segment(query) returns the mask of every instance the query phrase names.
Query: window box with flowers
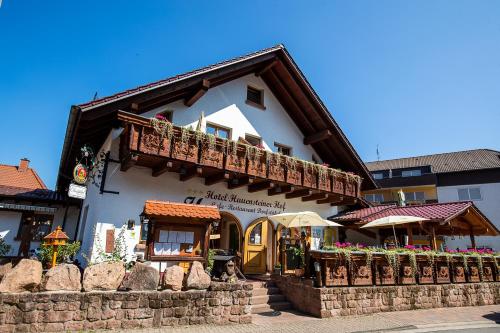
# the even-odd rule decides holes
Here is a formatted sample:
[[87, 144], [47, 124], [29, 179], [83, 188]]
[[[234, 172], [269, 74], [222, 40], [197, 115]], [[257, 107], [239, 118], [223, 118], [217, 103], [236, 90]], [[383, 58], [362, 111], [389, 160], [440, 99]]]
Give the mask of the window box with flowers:
[[224, 154], [225, 140], [217, 138], [211, 134], [206, 134], [202, 132], [198, 131], [194, 133], [201, 151], [200, 156], [200, 164], [202, 165], [219, 169], [224, 169]]
[[302, 186], [302, 181], [303, 165], [300, 160], [294, 157], [287, 157], [286, 160], [287, 171], [286, 174], [286, 182], [292, 185]]
[[236, 141], [228, 140], [226, 148], [226, 156], [225, 169], [229, 171], [240, 173], [246, 173], [246, 149], [243, 144], [240, 144]]
[[343, 173], [335, 172], [334, 171], [333, 177], [333, 181], [332, 192], [339, 194], [345, 194], [345, 187], [346, 177]]
[[193, 163], [198, 163], [198, 153], [199, 149], [194, 132], [184, 127], [174, 129], [174, 138], [172, 146], [172, 152], [171, 156], [175, 159]]
[[317, 165], [318, 175], [318, 189], [330, 192], [331, 190], [332, 192], [332, 183], [333, 169], [330, 169], [328, 164], [320, 164], [322, 165]]
[[267, 153], [261, 143], [260, 145], [254, 146], [246, 145], [247, 154], [246, 152], [247, 158], [247, 171], [248, 175], [263, 178], [267, 178], [267, 170], [266, 155]]
[[303, 186], [310, 188], [317, 188], [318, 180], [318, 172], [317, 164], [316, 164], [309, 162], [305, 162], [303, 165]]
[[286, 165], [285, 156], [278, 153], [274, 153], [268, 152], [266, 156], [268, 161], [268, 179], [281, 182], [285, 182], [285, 171]]

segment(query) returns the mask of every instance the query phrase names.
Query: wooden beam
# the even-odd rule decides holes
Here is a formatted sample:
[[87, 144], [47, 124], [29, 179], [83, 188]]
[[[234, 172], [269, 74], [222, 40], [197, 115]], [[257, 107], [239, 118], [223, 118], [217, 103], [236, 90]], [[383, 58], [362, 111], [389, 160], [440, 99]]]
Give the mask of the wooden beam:
[[407, 225], [408, 242], [407, 246], [408, 245], [413, 245], [413, 235], [412, 226], [409, 222]]
[[309, 201], [318, 200], [326, 198], [326, 194], [324, 193], [315, 193], [310, 195], [302, 197], [302, 201], [306, 202]]
[[125, 172], [137, 163], [139, 156], [136, 154], [129, 153], [123, 160], [122, 158], [120, 170]]
[[344, 197], [342, 201], [341, 202], [333, 203], [332, 202], [331, 206], [347, 206], [356, 204], [358, 201], [358, 199], [350, 197]]
[[180, 181], [186, 181], [198, 175], [201, 175], [202, 173], [202, 168], [200, 167], [192, 166], [194, 167], [187, 168], [185, 173], [184, 174], [180, 174]]
[[277, 60], [273, 60], [272, 62], [267, 65], [262, 69], [256, 72], [255, 75], [255, 76], [259, 77], [260, 76], [269, 70], [277, 64], [278, 62]]
[[139, 104], [137, 103], [131, 103], [130, 109], [135, 113], [137, 113], [139, 110]]
[[338, 203], [343, 201], [343, 196], [333, 194], [335, 195], [328, 195], [327, 198], [323, 199], [317, 200], [317, 204], [335, 203]]
[[264, 182], [253, 183], [248, 186], [248, 192], [252, 193], [268, 189], [273, 187], [275, 185], [270, 181], [262, 181]]
[[310, 135], [306, 136], [303, 141], [304, 145], [308, 145], [313, 144], [318, 142], [323, 141], [331, 137], [332, 135], [332, 133], [327, 129], [320, 131]]
[[271, 196], [276, 195], [285, 194], [293, 190], [293, 187], [290, 185], [284, 185], [282, 186], [275, 186], [274, 188], [268, 189], [268, 195]]
[[433, 224], [431, 227], [431, 247], [433, 251], [437, 251], [437, 242], [435, 230], [435, 226]]
[[302, 197], [310, 195], [312, 191], [308, 189], [300, 189], [298, 190], [294, 190], [293, 192], [287, 193], [285, 194], [286, 199], [289, 199]]
[[249, 177], [244, 176], [246, 177], [236, 178], [230, 179], [228, 182], [228, 189], [233, 189], [244, 186], [248, 185], [250, 182]]
[[153, 177], [157, 177], [164, 173], [168, 171], [172, 168], [172, 163], [171, 161], [162, 162], [162, 163], [156, 167], [154, 167], [152, 171], [152, 175]]
[[205, 179], [205, 185], [208, 186], [213, 185], [222, 181], [229, 179], [229, 173], [225, 172], [221, 172], [207, 177]]
[[207, 92], [210, 87], [210, 83], [207, 79], [203, 79], [200, 87], [199, 87], [190, 95], [185, 99], [184, 104], [189, 107], [193, 105], [197, 101]]

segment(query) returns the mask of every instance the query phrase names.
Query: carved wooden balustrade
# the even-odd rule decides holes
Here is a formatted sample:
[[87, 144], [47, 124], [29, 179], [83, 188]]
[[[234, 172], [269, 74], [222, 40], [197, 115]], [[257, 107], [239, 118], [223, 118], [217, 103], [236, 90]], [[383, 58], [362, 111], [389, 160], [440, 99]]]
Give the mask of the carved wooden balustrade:
[[[224, 173], [225, 179], [234, 178], [246, 180], [245, 184], [249, 184], [256, 180], [260, 182], [267, 181], [280, 188], [276, 193], [290, 193], [290, 198], [299, 197], [308, 197], [321, 203], [340, 203], [347, 198], [356, 199], [360, 197], [361, 178], [355, 175], [305, 161], [275, 153], [241, 143], [210, 137], [202, 133], [171, 125], [161, 136], [151, 124], [149, 119], [121, 112], [118, 116], [124, 128], [121, 138], [120, 151], [120, 160], [122, 164], [122, 170], [125, 171], [134, 164], [151, 167], [155, 177], [166, 171], [176, 171], [182, 174], [188, 173], [201, 176], [215, 176], [205, 183], [210, 184], [217, 178], [215, 172]], [[298, 193], [300, 190], [309, 192]], [[186, 174], [183, 180], [187, 179]]]
[[349, 286], [394, 285], [421, 284], [447, 284], [451, 283], [500, 282], [500, 273], [497, 266], [500, 261], [500, 257], [483, 256], [481, 262], [475, 257], [449, 256], [436, 256], [432, 259], [424, 254], [416, 254], [413, 264], [408, 254], [398, 254], [394, 256], [387, 256], [383, 253], [374, 252], [370, 259], [364, 252], [352, 252], [349, 261], [344, 254], [328, 251], [310, 251], [312, 268], [314, 262], [318, 262], [321, 268], [318, 284], [324, 287]]

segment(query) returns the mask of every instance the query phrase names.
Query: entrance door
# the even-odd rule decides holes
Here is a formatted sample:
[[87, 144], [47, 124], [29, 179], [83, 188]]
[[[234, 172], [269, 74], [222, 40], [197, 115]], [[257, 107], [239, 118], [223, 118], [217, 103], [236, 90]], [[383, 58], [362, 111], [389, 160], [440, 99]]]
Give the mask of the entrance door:
[[268, 241], [267, 235], [268, 227], [268, 220], [264, 220], [256, 223], [245, 231], [245, 240], [244, 273], [247, 274], [266, 274], [267, 243]]

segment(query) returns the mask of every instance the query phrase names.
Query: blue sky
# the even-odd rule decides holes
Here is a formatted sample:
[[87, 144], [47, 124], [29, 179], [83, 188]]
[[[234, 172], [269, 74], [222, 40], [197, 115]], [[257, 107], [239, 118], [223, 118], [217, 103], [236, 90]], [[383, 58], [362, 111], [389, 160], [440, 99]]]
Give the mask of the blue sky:
[[500, 149], [500, 1], [260, 1], [131, 1], [3, 0], [0, 10], [0, 163], [16, 164], [21, 157], [28, 157], [49, 187], [55, 186], [61, 150], [70, 106], [90, 100], [96, 92], [103, 96], [222, 60], [281, 43], [285, 45], [334, 116], [362, 158], [368, 161], [376, 159], [376, 147], [379, 143], [382, 159], [477, 148]]

